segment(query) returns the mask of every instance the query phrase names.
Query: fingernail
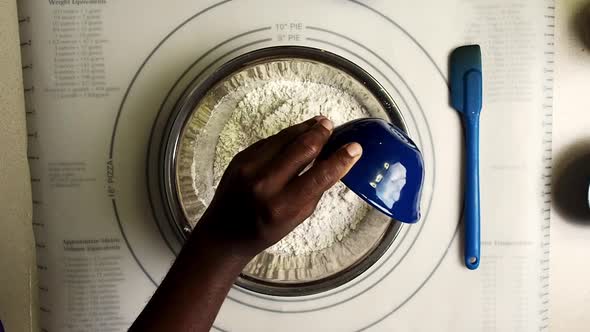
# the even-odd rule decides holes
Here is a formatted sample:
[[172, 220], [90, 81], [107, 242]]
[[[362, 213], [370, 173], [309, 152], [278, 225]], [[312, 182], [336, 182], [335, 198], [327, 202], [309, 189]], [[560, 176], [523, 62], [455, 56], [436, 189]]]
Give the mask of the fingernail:
[[347, 145], [346, 146], [345, 148], [350, 157], [354, 157], [353, 158], [358, 156], [361, 155], [362, 151], [362, 148], [360, 144], [356, 143], [351, 143]]
[[333, 129], [333, 125], [331, 121], [325, 118], [324, 118], [319, 121], [319, 124], [325, 128], [330, 131]]
[[316, 116], [309, 119], [303, 122], [305, 124], [312, 126], [318, 123], [321, 119], [325, 118], [326, 117], [319, 115], [321, 116]]

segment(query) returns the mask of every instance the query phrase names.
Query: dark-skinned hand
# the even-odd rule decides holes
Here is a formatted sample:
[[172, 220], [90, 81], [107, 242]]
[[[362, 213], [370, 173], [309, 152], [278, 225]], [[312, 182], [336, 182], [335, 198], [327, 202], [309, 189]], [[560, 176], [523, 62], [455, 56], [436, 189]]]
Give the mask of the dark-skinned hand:
[[211, 204], [197, 225], [163, 282], [131, 328], [132, 331], [209, 331], [220, 307], [231, 286], [245, 265], [257, 254], [277, 242], [312, 214], [323, 193], [343, 177], [360, 157], [363, 150], [359, 144], [351, 143], [340, 148], [326, 159], [314, 161], [331, 135], [333, 125], [327, 118], [319, 116], [305, 122], [285, 129], [277, 134], [258, 142], [236, 155], [223, 175]]
[[234, 253], [250, 258], [280, 240], [304, 220], [312, 214], [323, 193], [343, 177], [359, 158], [362, 151], [360, 145], [354, 143], [342, 148], [327, 159], [317, 162], [304, 173], [300, 174], [318, 155], [331, 134], [332, 123], [324, 117], [316, 117], [303, 123], [287, 128], [275, 135], [260, 141], [236, 155], [223, 175], [214, 198], [201, 222], [200, 228], [235, 249]]

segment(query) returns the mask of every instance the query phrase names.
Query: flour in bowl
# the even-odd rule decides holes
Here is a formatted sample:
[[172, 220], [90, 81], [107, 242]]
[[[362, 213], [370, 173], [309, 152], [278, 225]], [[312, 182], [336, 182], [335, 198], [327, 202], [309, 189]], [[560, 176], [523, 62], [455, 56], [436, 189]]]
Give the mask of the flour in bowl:
[[[214, 182], [217, 185], [230, 161], [236, 154], [259, 140], [275, 134], [281, 130], [317, 115], [326, 116], [337, 126], [354, 119], [370, 116], [368, 112], [349, 94], [330, 86], [311, 82], [278, 80], [269, 82], [251, 91], [238, 101], [237, 106], [222, 130], [217, 145], [213, 168]], [[266, 251], [270, 253], [282, 255], [304, 255], [324, 249], [347, 236], [368, 213], [370, 207], [339, 181], [334, 187], [326, 191], [313, 214], [287, 236]]]

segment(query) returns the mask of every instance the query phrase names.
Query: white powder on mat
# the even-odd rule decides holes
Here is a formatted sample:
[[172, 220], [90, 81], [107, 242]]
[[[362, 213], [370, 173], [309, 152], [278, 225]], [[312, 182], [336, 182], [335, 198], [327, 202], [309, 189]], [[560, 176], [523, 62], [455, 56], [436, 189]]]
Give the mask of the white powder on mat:
[[[330, 119], [336, 126], [357, 118], [370, 116], [368, 112], [350, 95], [338, 89], [327, 85], [310, 82], [282, 81], [272, 81], [249, 92], [239, 101], [235, 110], [221, 132], [216, 148], [216, 154], [213, 167], [215, 184], [217, 185], [230, 161], [237, 153], [259, 140], [275, 134], [281, 130], [317, 115], [323, 115]], [[287, 255], [303, 255], [329, 247], [336, 241], [341, 241], [362, 220], [369, 210], [369, 206], [340, 182], [325, 193], [313, 214], [283, 239], [267, 250], [271, 253]]]

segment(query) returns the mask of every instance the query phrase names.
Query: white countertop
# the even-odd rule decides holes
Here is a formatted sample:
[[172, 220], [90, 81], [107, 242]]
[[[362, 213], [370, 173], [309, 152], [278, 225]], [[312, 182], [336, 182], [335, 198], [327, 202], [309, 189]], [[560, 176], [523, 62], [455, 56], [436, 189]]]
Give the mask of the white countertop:
[[581, 20], [580, 10], [585, 6], [590, 7], [590, 1], [568, 0], [557, 3], [556, 50], [556, 79], [554, 85], [554, 108], [553, 151], [554, 161], [552, 182], [554, 198], [551, 225], [551, 245], [550, 304], [551, 330], [556, 331], [590, 331], [590, 317], [587, 313], [590, 307], [590, 265], [588, 261], [590, 254], [590, 211], [583, 208], [583, 192], [578, 191], [577, 199], [567, 197], [579, 189], [588, 185], [590, 177], [590, 122], [590, 46], [585, 46], [581, 39], [580, 24], [585, 23], [590, 32], [590, 9], [587, 16]]
[[36, 296], [37, 286], [35, 282], [36, 269], [35, 264], [31, 214], [32, 208], [29, 173], [26, 154], [26, 134], [18, 35], [18, 26], [16, 14], [16, 2], [12, 0], [0, 0], [0, 62], [0, 187], [2, 192], [0, 196], [0, 318], [6, 331], [37, 331], [37, 326], [33, 324], [36, 308]]

